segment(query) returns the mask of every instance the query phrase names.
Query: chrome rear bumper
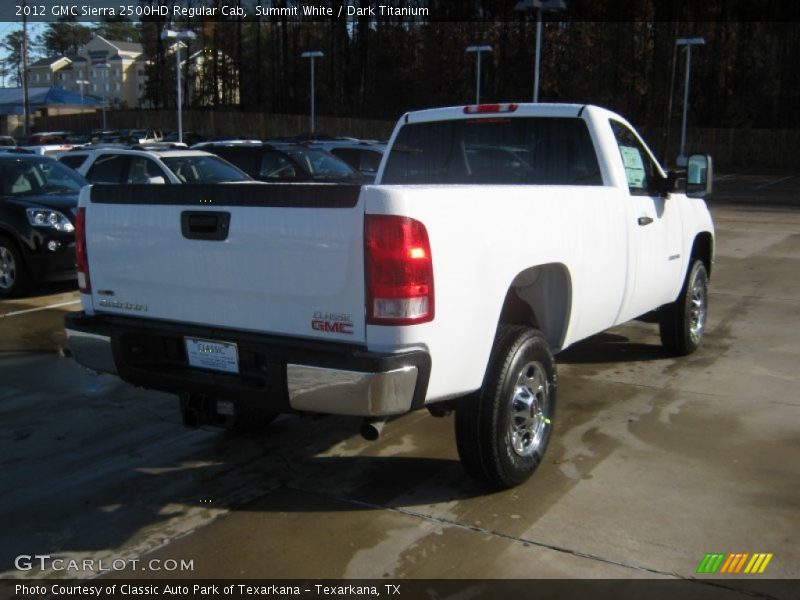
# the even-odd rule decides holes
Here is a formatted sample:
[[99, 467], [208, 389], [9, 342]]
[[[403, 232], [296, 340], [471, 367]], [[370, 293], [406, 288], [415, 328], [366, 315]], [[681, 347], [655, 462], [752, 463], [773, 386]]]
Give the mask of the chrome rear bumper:
[[[128, 382], [141, 387], [175, 393], [189, 393], [262, 407], [272, 413], [297, 411], [367, 417], [382, 417], [401, 414], [423, 407], [430, 373], [430, 355], [421, 351], [394, 354], [372, 353], [362, 348], [333, 344], [319, 345], [265, 335], [205, 329], [190, 325], [71, 313], [65, 317], [65, 326], [72, 355], [77, 362], [90, 370], [116, 375]], [[188, 367], [183, 346], [186, 336], [223, 340], [236, 343], [241, 357], [240, 372], [232, 374]]]
[[111, 337], [107, 336], [70, 329], [66, 329], [69, 347], [75, 360], [89, 370], [117, 375], [117, 369], [115, 364], [111, 347]]
[[410, 411], [418, 377], [418, 369], [414, 366], [407, 366], [386, 372], [359, 372], [292, 364], [287, 364], [287, 380], [290, 404], [293, 409], [303, 411], [358, 416], [384, 416], [404, 413]]

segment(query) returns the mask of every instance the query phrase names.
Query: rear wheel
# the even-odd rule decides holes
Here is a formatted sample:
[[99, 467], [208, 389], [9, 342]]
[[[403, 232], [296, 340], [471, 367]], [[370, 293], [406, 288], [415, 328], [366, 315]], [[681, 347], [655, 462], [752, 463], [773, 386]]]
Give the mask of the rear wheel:
[[540, 464], [550, 438], [556, 399], [557, 384], [555, 362], [546, 340], [538, 330], [521, 326], [500, 326], [483, 385], [480, 390], [456, 404], [455, 430], [459, 456], [466, 470], [474, 477], [500, 489], [513, 487], [526, 481]]
[[28, 289], [30, 281], [20, 253], [14, 243], [8, 238], [4, 236], [0, 236], [0, 297], [12, 297], [21, 295]]
[[672, 354], [679, 356], [691, 354], [703, 343], [708, 307], [708, 275], [704, 263], [699, 259], [694, 261], [688, 273], [681, 293], [675, 302], [662, 308], [659, 321], [659, 328], [662, 344]]

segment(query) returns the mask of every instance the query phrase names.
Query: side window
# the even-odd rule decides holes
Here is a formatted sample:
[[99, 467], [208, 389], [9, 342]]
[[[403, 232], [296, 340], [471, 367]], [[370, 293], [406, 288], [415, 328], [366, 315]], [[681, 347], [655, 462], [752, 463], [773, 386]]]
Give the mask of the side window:
[[58, 158], [59, 162], [73, 169], [77, 169], [83, 164], [86, 159], [86, 155], [66, 155]]
[[644, 147], [630, 129], [618, 121], [610, 120], [610, 124], [618, 145], [626, 175], [630, 193], [636, 195], [650, 195], [650, 185], [659, 175], [658, 168]]
[[167, 178], [155, 162], [143, 156], [131, 156], [130, 160], [130, 164], [127, 177], [124, 183], [137, 184], [145, 184], [149, 183], [151, 177], [163, 177], [166, 183]]
[[359, 169], [365, 172], [374, 173], [378, 171], [382, 157], [382, 153], [378, 152], [365, 150], [360, 152], [360, 158]]
[[359, 168], [359, 160], [358, 151], [353, 149], [343, 148], [333, 148], [330, 152], [347, 163], [352, 167]]
[[294, 167], [290, 161], [285, 157], [277, 153], [266, 151], [263, 155], [262, 161], [259, 173], [260, 177], [280, 179], [291, 179], [296, 177], [296, 172]]
[[128, 161], [128, 156], [122, 155], [105, 155], [99, 157], [87, 172], [87, 179], [93, 183], [120, 183]]
[[259, 159], [258, 152], [254, 150], [241, 149], [235, 148], [227, 149], [224, 148], [213, 152], [251, 176], [257, 176], [259, 172]]

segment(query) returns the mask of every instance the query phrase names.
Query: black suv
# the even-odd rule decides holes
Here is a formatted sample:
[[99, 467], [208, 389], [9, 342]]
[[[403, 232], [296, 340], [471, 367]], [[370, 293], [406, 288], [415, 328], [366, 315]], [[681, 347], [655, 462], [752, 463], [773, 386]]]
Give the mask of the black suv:
[[51, 158], [35, 155], [1, 154], [0, 162], [0, 298], [21, 295], [26, 291], [30, 283], [36, 281], [63, 281], [76, 278], [74, 246], [75, 215], [80, 189], [88, 183], [83, 177]]
[[275, 145], [257, 142], [238, 143], [208, 142], [193, 146], [193, 149], [199, 149], [216, 154], [241, 169], [256, 180], [273, 183], [284, 182], [327, 182], [356, 184], [365, 182], [364, 176], [345, 162], [326, 151], [293, 144]]

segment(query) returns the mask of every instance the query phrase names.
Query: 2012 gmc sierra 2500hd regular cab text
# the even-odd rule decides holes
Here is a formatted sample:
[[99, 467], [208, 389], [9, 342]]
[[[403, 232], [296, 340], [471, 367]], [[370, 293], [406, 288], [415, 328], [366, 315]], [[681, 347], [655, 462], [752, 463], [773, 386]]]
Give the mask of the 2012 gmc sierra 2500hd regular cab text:
[[321, 185], [92, 186], [82, 190], [77, 217], [77, 258], [83, 311], [66, 316], [66, 327], [75, 360], [92, 370], [115, 374], [134, 385], [178, 393], [184, 420], [188, 425], [248, 423], [287, 411], [364, 416], [366, 433], [376, 434], [386, 417], [425, 407], [438, 416], [454, 409], [458, 451], [467, 472], [499, 489], [523, 483], [539, 465], [551, 434], [557, 389], [554, 352], [617, 324], [656, 310], [663, 344], [676, 355], [692, 353], [702, 343], [707, 309], [707, 284], [713, 258], [713, 225], [703, 197], [711, 188], [711, 161], [705, 154], [689, 157], [686, 174], [665, 173], [633, 128], [620, 116], [596, 106], [544, 104], [493, 104], [427, 110], [405, 114], [397, 125], [373, 186]]

